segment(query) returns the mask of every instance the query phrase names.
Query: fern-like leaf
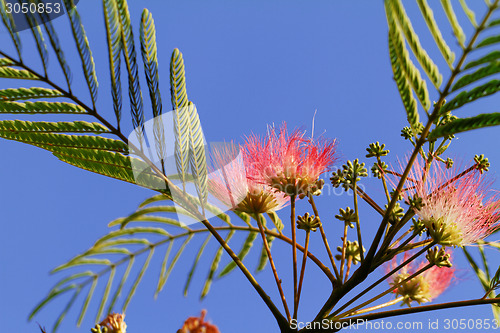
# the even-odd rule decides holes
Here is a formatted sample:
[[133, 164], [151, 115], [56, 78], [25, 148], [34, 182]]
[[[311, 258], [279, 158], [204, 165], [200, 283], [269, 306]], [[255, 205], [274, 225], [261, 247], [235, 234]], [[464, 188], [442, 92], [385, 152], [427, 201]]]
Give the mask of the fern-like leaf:
[[0, 14], [4, 23], [4, 24], [8, 31], [17, 51], [19, 58], [20, 62], [22, 59], [22, 53], [21, 55], [22, 48], [21, 41], [18, 33], [16, 29], [15, 23], [11, 13], [7, 13], [5, 1], [0, 1]]
[[58, 114], [62, 113], [71, 114], [84, 114], [88, 112], [85, 109], [79, 105], [70, 103], [60, 102], [0, 102], [0, 113], [11, 113], [18, 114], [16, 113], [33, 114], [52, 114], [50, 113]]
[[462, 28], [459, 23], [452, 5], [450, 1], [451, 0], [441, 0], [441, 3], [447, 17], [452, 27], [455, 36], [461, 47], [464, 48], [465, 46], [465, 40], [466, 38]]
[[28, 70], [20, 70], [13, 68], [3, 66], [5, 67], [0, 67], [0, 78], [19, 79], [34, 80], [38, 80], [39, 78]]
[[479, 59], [472, 61], [469, 62], [465, 64], [464, 69], [468, 69], [481, 65], [494, 62], [500, 60], [500, 51], [494, 51], [484, 56]]
[[79, 14], [72, 0], [64, 0], [64, 4], [70, 21], [72, 33], [76, 42], [77, 49], [81, 60], [84, 74], [91, 97], [94, 109], [97, 98], [98, 83], [95, 69], [95, 65], [87, 37]]
[[175, 158], [177, 170], [183, 184], [183, 189], [185, 190], [186, 175], [189, 167], [189, 156], [190, 116], [188, 112], [188, 102], [185, 83], [185, 75], [184, 64], [182, 54], [178, 49], [174, 49], [171, 59], [170, 68], [171, 99], [174, 112], [175, 149]]
[[123, 49], [122, 38], [122, 30], [120, 22], [120, 16], [116, 0], [103, 0], [103, 10], [104, 14], [107, 40], [110, 71], [111, 91], [113, 102], [113, 107], [119, 129], [120, 125], [122, 104], [121, 70], [121, 53]]
[[7, 101], [12, 101], [33, 99], [46, 98], [52, 98], [61, 97], [65, 96], [58, 90], [36, 87], [30, 88], [17, 88], [0, 90], [0, 100]]
[[[386, 7], [387, 17], [389, 25], [389, 37], [393, 44], [393, 49], [401, 66], [402, 72], [407, 77], [407, 82], [411, 85], [424, 109], [427, 110], [430, 108], [430, 102], [427, 89], [426, 82], [422, 79], [419, 71], [413, 63], [406, 48], [404, 38], [401, 29], [395, 20], [400, 20], [399, 24], [402, 25], [403, 18], [407, 18], [405, 14], [400, 12], [401, 8], [398, 6], [387, 5]], [[389, 3], [398, 3], [396, 0]], [[409, 19], [405, 26], [409, 25]], [[415, 35], [411, 38], [417, 38]]]
[[192, 280], [194, 273], [202, 254], [203, 254], [205, 248], [209, 241], [212, 237], [213, 236], [209, 233], [205, 240], [199, 249], [196, 256], [192, 266], [188, 274], [188, 276], [184, 289], [184, 296], [187, 296], [188, 290]]
[[[237, 254], [238, 258], [243, 261], [244, 259], [249, 253], [254, 244], [254, 242], [257, 237], [258, 233], [256, 232], [251, 232], [247, 237], [241, 249]], [[219, 274], [218, 276], [219, 278], [224, 276], [228, 274], [236, 268], [236, 264], [234, 261], [230, 261], [222, 270]]]
[[123, 53], [128, 74], [129, 94], [131, 109], [132, 120], [140, 143], [144, 130], [144, 123], [143, 100], [140, 86], [136, 52], [133, 32], [127, 2], [124, 0], [116, 0], [117, 5], [119, 12], [122, 40]]
[[205, 146], [204, 137], [196, 107], [190, 102], [187, 108], [189, 115], [189, 147], [190, 145], [189, 153], [189, 161], [192, 173], [195, 179], [195, 184], [199, 199], [202, 207], [204, 207], [207, 201], [208, 193], [208, 176]]
[[444, 39], [440, 30], [434, 18], [433, 12], [429, 5], [428, 6], [427, 0], [417, 0], [419, 7], [427, 25], [441, 53], [450, 67], [452, 65], [455, 58], [455, 54], [453, 53], [448, 45]]
[[394, 43], [390, 37], [389, 40], [389, 49], [392, 71], [393, 69], [393, 75], [404, 106], [406, 111], [408, 121], [414, 132], [417, 133], [417, 129], [419, 125], [419, 116], [417, 107], [417, 103], [414, 97], [411, 89], [406, 77], [403, 72], [398, 56], [395, 50]]
[[459, 94], [451, 100], [449, 101], [441, 108], [440, 113], [444, 114], [444, 113], [452, 110], [457, 109], [468, 103], [470, 103], [480, 98], [491, 95], [499, 91], [500, 91], [500, 80], [493, 80], [485, 84], [477, 87], [469, 91], [464, 91]]
[[33, 15], [29, 10], [25, 15], [27, 21], [29, 25], [34, 38], [39, 55], [43, 66], [45, 77], [49, 76], [48, 75], [47, 71], [48, 63], [48, 52], [46, 43], [45, 43], [42, 31], [39, 25], [40, 23], [35, 15]]
[[[69, 66], [66, 61], [65, 56], [63, 51], [57, 34], [50, 19], [49, 14], [45, 12], [39, 14], [42, 18], [43, 24], [47, 33], [49, 40], [58, 60], [60, 66], [63, 72], [69, 91], [71, 92], [71, 83], [72, 77], [71, 70]], [[35, 0], [39, 5], [44, 0]]]
[[[400, 32], [395, 26], [397, 22], [415, 56], [427, 75], [435, 86], [437, 89], [441, 85], [442, 79], [442, 75], [440, 74], [437, 66], [429, 56], [425, 50], [421, 45], [418, 36], [414, 31], [409, 18], [408, 17], [400, 0], [386, 0], [386, 10], [388, 13], [388, 19], [390, 26], [393, 25], [393, 33], [398, 33], [397, 37], [403, 39], [402, 36], [399, 37]], [[410, 61], [405, 61], [403, 64], [405, 68], [410, 65]], [[401, 54], [399, 55], [409, 59], [409, 55]], [[413, 70], [406, 73], [414, 75]], [[424, 92], [417, 91], [417, 95]], [[404, 45], [403, 41], [399, 44], [402, 44], [401, 49]], [[399, 49], [401, 47], [395, 46]]]
[[496, 126], [500, 125], [500, 113], [493, 113], [489, 114], [481, 114], [473, 117], [467, 118], [456, 119], [438, 127], [429, 134], [429, 139], [435, 139], [441, 137], [452, 135], [458, 133], [486, 127]]
[[141, 18], [140, 36], [141, 46], [141, 51], [146, 78], [148, 86], [154, 120], [154, 131], [156, 151], [159, 159], [163, 163], [166, 154], [165, 150], [164, 141], [165, 141], [163, 124], [161, 120], [162, 110], [162, 100], [159, 85], [158, 62], [157, 57], [156, 32], [153, 18], [151, 13], [146, 9], [144, 9]]
[[488, 66], [482, 67], [474, 72], [463, 76], [453, 85], [452, 91], [455, 91], [477, 81], [489, 76], [500, 72], [500, 61], [496, 61], [489, 64]]
[[[208, 275], [201, 292], [200, 299], [201, 299], [205, 298], [209, 291], [211, 287], [217, 269], [218, 269], [220, 262], [222, 258], [223, 250], [222, 246], [220, 246], [217, 251], [213, 260], [210, 267]], [[228, 243], [234, 234], [235, 230], [231, 230], [224, 240], [226, 244]]]
[[67, 122], [35, 122], [16, 120], [4, 120], [0, 122], [0, 132], [29, 133], [35, 132], [40, 133], [69, 133], [67, 132], [76, 133], [109, 133], [109, 130], [101, 124], [95, 122], [91, 123], [83, 121]]

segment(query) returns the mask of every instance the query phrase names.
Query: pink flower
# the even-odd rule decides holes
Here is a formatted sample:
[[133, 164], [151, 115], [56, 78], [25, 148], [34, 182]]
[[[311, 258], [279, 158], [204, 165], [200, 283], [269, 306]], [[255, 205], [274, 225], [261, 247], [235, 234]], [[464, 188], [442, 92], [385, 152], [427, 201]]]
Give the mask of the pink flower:
[[405, 195], [421, 198], [423, 202], [414, 208], [416, 213], [427, 228], [431, 236], [438, 244], [450, 246], [461, 246], [473, 244], [494, 232], [500, 225], [500, 198], [497, 192], [491, 190], [491, 182], [477, 170], [470, 171], [460, 176], [456, 169], [446, 169], [438, 162], [433, 162], [424, 179], [424, 168], [421, 161], [416, 161], [406, 183], [408, 190]]
[[212, 159], [213, 170], [210, 174], [209, 181], [209, 188], [211, 193], [226, 206], [233, 210], [254, 214], [270, 212], [278, 210], [284, 207], [287, 203], [289, 199], [282, 193], [278, 193], [271, 187], [255, 181], [253, 176], [258, 172], [254, 169], [254, 165], [248, 162], [248, 156], [241, 151], [239, 146], [229, 143], [213, 149]]
[[107, 332], [110, 333], [126, 333], [126, 328], [127, 326], [124, 320], [124, 314], [110, 313], [99, 325], [107, 328]]
[[200, 317], [189, 317], [184, 323], [181, 329], [178, 330], [177, 333], [221, 333], [216, 326], [205, 321], [206, 310], [202, 310]]
[[[455, 277], [455, 268], [434, 266], [399, 286], [400, 282], [417, 272], [429, 263], [425, 260], [416, 265], [415, 260], [402, 268], [396, 273], [389, 278], [390, 285], [396, 287], [393, 292], [397, 295], [405, 298], [401, 301], [411, 307], [411, 302], [415, 301], [419, 304], [432, 301], [444, 292], [450, 285]], [[398, 266], [396, 257], [387, 268], [388, 272]], [[410, 256], [409, 255], [405, 253], [402, 263]]]
[[333, 164], [338, 158], [336, 154], [336, 141], [322, 138], [314, 140], [305, 136], [305, 132], [295, 130], [288, 134], [285, 122], [280, 128], [270, 127], [267, 136], [263, 137], [252, 135], [248, 137], [244, 146], [245, 153], [255, 172], [253, 176], [257, 182], [269, 185], [278, 190], [288, 195], [304, 195], [321, 189], [322, 184], [318, 180], [322, 173], [330, 171]]

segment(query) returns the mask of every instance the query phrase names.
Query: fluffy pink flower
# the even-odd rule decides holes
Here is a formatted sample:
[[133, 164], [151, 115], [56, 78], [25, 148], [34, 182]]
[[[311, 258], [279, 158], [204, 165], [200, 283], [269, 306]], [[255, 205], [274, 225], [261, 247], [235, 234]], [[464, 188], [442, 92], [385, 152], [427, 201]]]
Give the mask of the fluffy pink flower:
[[245, 155], [253, 166], [255, 181], [266, 184], [288, 195], [306, 195], [309, 191], [313, 192], [321, 188], [322, 184], [317, 181], [322, 173], [330, 171], [333, 164], [338, 158], [336, 154], [336, 141], [322, 138], [314, 140], [305, 136], [305, 132], [295, 130], [289, 134], [285, 122], [280, 128], [270, 127], [266, 136], [262, 137], [252, 135], [248, 137], [244, 146]]
[[[451, 284], [455, 277], [455, 268], [434, 266], [394, 289], [396, 295], [404, 297], [403, 302], [409, 306], [414, 301], [420, 304], [432, 301], [444, 292]], [[411, 262], [389, 278], [389, 282], [391, 286], [396, 286], [402, 281], [418, 271], [428, 264], [428, 261], [423, 261], [418, 264], [414, 262]], [[395, 258], [387, 269], [389, 271], [395, 268], [398, 264]], [[408, 259], [409, 255], [406, 252], [402, 262]]]
[[210, 174], [209, 181], [209, 188], [211, 193], [226, 206], [231, 209], [253, 214], [270, 212], [278, 210], [285, 206], [289, 199], [283, 193], [277, 193], [272, 187], [256, 182], [254, 175], [256, 174], [255, 165], [249, 163], [248, 158], [237, 145], [230, 143], [219, 146], [213, 149], [212, 159], [213, 161], [213, 170]]
[[127, 326], [124, 320], [124, 314], [110, 313], [99, 325], [107, 328], [107, 332], [110, 333], [126, 333], [126, 330]]
[[416, 161], [406, 183], [408, 190], [405, 195], [421, 198], [423, 204], [415, 206], [415, 211], [427, 228], [431, 237], [441, 245], [454, 246], [460, 246], [469, 245], [483, 239], [500, 227], [500, 198], [497, 192], [491, 190], [491, 182], [477, 170], [472, 170], [459, 177], [459, 173], [455, 168], [447, 169], [438, 162], [433, 162], [424, 179], [424, 168], [422, 162]]

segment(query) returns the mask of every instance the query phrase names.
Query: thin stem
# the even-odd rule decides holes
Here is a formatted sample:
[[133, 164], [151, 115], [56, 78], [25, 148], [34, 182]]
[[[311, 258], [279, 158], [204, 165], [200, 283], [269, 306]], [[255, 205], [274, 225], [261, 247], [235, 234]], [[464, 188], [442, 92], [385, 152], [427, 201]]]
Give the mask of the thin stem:
[[305, 272], [309, 242], [310, 236], [310, 230], [306, 230], [305, 243], [305, 247], [304, 245], [305, 250], [303, 254], [302, 263], [299, 281], [298, 288], [297, 302], [295, 307], [294, 310], [294, 318], [297, 318], [298, 310], [302, 288], [303, 280]]
[[347, 266], [345, 276], [344, 281], [348, 281], [347, 280], [349, 276], [350, 271], [352, 263], [352, 258], [353, 260], [352, 256], [348, 256], [347, 262]]
[[390, 249], [391, 249], [398, 244], [399, 244], [400, 241], [410, 233], [413, 231], [413, 227], [412, 227], [409, 229], [404, 233], [387, 248]]
[[382, 282], [399, 270], [415, 259], [426, 251], [434, 245], [432, 242], [431, 244], [414, 255], [408, 259], [381, 278], [365, 289], [360, 293], [351, 299], [346, 303], [334, 312], [330, 317], [335, 316], [343, 310], [348, 306], [357, 300], [375, 287]]
[[[486, 299], [477, 299], [461, 301], [445, 303], [436, 304], [423, 306], [419, 306], [410, 308], [398, 309], [375, 313], [356, 317], [352, 317], [344, 319], [339, 321], [340, 322], [350, 321], [355, 322], [358, 320], [372, 320], [391, 317], [423, 312], [445, 309], [477, 305], [490, 304], [500, 304], [500, 297], [496, 298]], [[327, 331], [320, 331], [323, 332], [329, 332]]]
[[358, 188], [357, 191], [358, 191], [358, 195], [373, 208], [382, 216], [384, 216], [385, 212], [367, 193], [362, 190], [363, 189]]
[[291, 319], [290, 313], [281, 284], [281, 280], [279, 279], [277, 271], [274, 262], [264, 229], [262, 223], [260, 214], [255, 214], [255, 218], [257, 222], [261, 236], [263, 240], [264, 247], [268, 256], [269, 262], [271, 266], [274, 277], [277, 285], [282, 302], [289, 322]]
[[426, 266], [414, 273], [398, 283], [390, 286], [390, 287], [380, 294], [351, 309], [335, 317], [331, 316], [327, 317], [328, 319], [341, 318], [355, 314], [355, 312], [367, 305], [375, 301], [392, 292], [400, 286], [416, 277], [421, 274], [435, 265], [436, 264], [427, 264]]
[[[319, 227], [322, 238], [324, 244], [330, 260], [336, 276], [338, 281], [339, 281], [343, 280], [338, 270], [332, 253], [325, 233], [322, 225], [321, 223]], [[317, 208], [315, 204], [314, 198], [312, 194], [309, 194], [309, 203], [310, 203], [313, 210], [315, 216], [319, 218], [319, 214]]]
[[341, 283], [343, 280], [345, 263], [346, 252], [347, 244], [347, 233], [349, 225], [348, 223], [345, 223], [344, 230], [343, 243], [341, 257], [341, 261], [340, 274], [342, 278], [340, 281]]
[[[357, 193], [357, 184], [355, 180], [353, 188], [353, 192], [355, 215], [357, 232], [359, 247], [361, 261], [360, 259], [361, 264], [364, 260], [364, 255], [362, 242], [362, 238], [360, 225], [359, 216], [358, 206]], [[347, 276], [345, 279], [347, 280]]]
[[[385, 171], [380, 167], [379, 166], [379, 170], [381, 174], [381, 177], [384, 189], [386, 196], [388, 204], [391, 200], [387, 185], [385, 177]], [[377, 166], [383, 165], [382, 164], [382, 162], [380, 156], [377, 156], [377, 162], [378, 162]]]
[[401, 296], [400, 297], [382, 304], [374, 306], [359, 310], [349, 314], [349, 316], [360, 314], [373, 311], [376, 310], [389, 306], [394, 305], [405, 299], [403, 298], [405, 297]]
[[[297, 293], [297, 255], [296, 250], [297, 246], [296, 237], [295, 212], [295, 202], [296, 198], [293, 194], [290, 199], [291, 203], [291, 222], [292, 244], [292, 256], [293, 272], [294, 294], [294, 310], [296, 307], [298, 302]], [[296, 319], [296, 313], [292, 319]]]

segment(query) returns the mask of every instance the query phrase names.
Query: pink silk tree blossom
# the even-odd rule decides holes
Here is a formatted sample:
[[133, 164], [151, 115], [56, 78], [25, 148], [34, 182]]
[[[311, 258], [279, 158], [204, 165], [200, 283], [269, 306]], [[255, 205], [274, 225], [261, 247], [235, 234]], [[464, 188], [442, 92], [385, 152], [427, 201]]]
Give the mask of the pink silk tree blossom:
[[322, 138], [314, 139], [305, 137], [305, 132], [297, 130], [288, 133], [285, 122], [280, 128], [270, 127], [266, 136], [251, 135], [247, 138], [244, 148], [245, 153], [256, 172], [254, 176], [256, 181], [270, 186], [290, 196], [297, 195], [306, 195], [321, 188], [322, 184], [318, 180], [322, 173], [330, 171], [332, 166], [338, 159], [336, 152], [336, 140]]
[[408, 190], [405, 195], [421, 198], [422, 202], [413, 208], [423, 222], [432, 238], [439, 244], [450, 246], [461, 246], [473, 244], [489, 235], [499, 227], [500, 213], [500, 198], [497, 191], [491, 190], [491, 181], [477, 170], [473, 170], [460, 174], [456, 168], [447, 169], [440, 163], [436, 162], [432, 163], [429, 169], [425, 170], [422, 162], [416, 161], [406, 183]]
[[[450, 267], [442, 267], [434, 266], [399, 286], [400, 282], [414, 274], [428, 264], [427, 260], [417, 264], [414, 260], [402, 268], [388, 279], [391, 286], [395, 286], [394, 293], [399, 296], [403, 297], [403, 303], [411, 306], [412, 302], [422, 303], [431, 302], [440, 295], [448, 288], [455, 278], [455, 269]], [[396, 258], [388, 265], [387, 270], [395, 268], [398, 264]], [[402, 262], [410, 256], [406, 252]]]
[[259, 183], [254, 180], [254, 175], [258, 172], [254, 169], [256, 164], [250, 163], [248, 155], [243, 153], [241, 147], [232, 143], [219, 146], [213, 149], [212, 160], [213, 170], [210, 174], [209, 181], [209, 188], [211, 193], [227, 207], [231, 209], [251, 214], [272, 212], [282, 208], [288, 203], [288, 199], [284, 194], [279, 193], [269, 186]]

